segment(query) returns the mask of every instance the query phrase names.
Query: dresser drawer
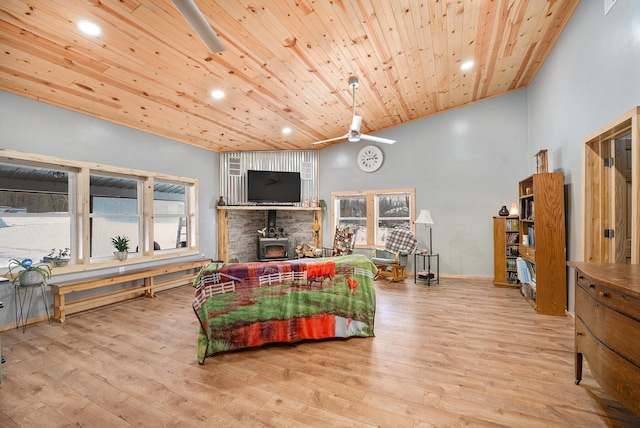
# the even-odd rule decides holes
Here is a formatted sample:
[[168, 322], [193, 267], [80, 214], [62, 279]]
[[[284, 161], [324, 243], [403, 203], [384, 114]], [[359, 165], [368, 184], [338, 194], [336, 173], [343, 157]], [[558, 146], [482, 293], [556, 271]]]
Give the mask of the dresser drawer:
[[598, 300], [591, 294], [581, 286], [576, 287], [575, 302], [575, 311], [576, 317], [588, 327], [590, 332], [597, 340], [627, 359], [640, 367], [640, 341], [633, 339], [640, 337], [640, 322], [633, 319], [609, 307]]
[[521, 245], [520, 248], [520, 252], [522, 256], [533, 262], [535, 262], [535, 249], [530, 247]]
[[635, 413], [640, 415], [640, 368], [626, 360], [597, 341], [595, 337], [591, 335], [582, 322], [577, 317], [575, 322], [576, 334], [575, 344], [576, 352], [582, 353], [587, 362], [594, 377], [603, 389]]
[[580, 271], [576, 271], [576, 291], [580, 287], [595, 299], [609, 307], [640, 321], [640, 299], [607, 286], [602, 280], [591, 277]]

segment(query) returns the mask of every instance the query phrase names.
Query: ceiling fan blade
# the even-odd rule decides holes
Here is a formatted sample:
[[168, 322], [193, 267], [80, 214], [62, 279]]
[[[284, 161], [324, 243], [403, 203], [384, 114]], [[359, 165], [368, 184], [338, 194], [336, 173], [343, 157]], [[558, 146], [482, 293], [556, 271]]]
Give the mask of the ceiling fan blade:
[[362, 117], [360, 116], [354, 115], [352, 121], [351, 128], [350, 126], [350, 131], [358, 133], [360, 132], [360, 128], [362, 123]]
[[326, 143], [328, 142], [340, 140], [348, 138], [348, 134], [343, 136], [342, 136], [324, 140], [312, 143], [312, 145], [314, 145]]
[[205, 43], [212, 53], [218, 53], [224, 51], [225, 48], [212, 28], [196, 5], [193, 0], [172, 0], [173, 3], [203, 42]]
[[364, 134], [360, 134], [360, 139], [379, 143], [386, 144], [394, 144], [397, 140], [393, 140], [375, 136]]

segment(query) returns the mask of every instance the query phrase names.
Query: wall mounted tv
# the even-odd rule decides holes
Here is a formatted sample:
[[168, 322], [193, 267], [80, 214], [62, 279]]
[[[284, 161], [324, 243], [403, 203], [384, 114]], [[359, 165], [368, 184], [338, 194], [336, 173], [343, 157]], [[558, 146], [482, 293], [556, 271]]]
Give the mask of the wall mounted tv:
[[247, 178], [248, 202], [268, 204], [270, 203], [279, 204], [290, 204], [299, 203], [301, 199], [301, 180], [299, 172], [284, 172], [252, 170], [247, 170]]

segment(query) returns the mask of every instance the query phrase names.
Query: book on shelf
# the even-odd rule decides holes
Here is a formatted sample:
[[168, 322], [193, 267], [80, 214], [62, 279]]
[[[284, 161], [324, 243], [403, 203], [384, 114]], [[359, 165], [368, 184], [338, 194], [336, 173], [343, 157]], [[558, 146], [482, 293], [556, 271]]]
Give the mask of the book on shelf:
[[534, 201], [528, 198], [526, 198], [521, 201], [521, 219], [526, 220], [534, 220]]
[[532, 284], [535, 286], [535, 281], [536, 277], [535, 272], [535, 265], [527, 261], [520, 257], [519, 256], [516, 260], [517, 271], [518, 277], [521, 283]]
[[418, 278], [421, 279], [434, 279], [434, 275], [433, 272], [429, 271], [419, 271], [418, 274]]
[[529, 244], [531, 247], [535, 247], [535, 229], [533, 226], [529, 226], [528, 229]]
[[517, 284], [519, 282], [518, 279], [517, 272], [508, 272], [507, 275], [507, 283], [513, 284]]

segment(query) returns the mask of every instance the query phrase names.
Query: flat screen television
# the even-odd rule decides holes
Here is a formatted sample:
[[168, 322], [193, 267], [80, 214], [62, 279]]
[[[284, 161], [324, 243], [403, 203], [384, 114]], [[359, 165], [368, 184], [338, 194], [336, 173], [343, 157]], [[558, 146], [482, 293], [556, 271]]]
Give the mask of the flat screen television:
[[287, 172], [247, 170], [248, 202], [260, 203], [291, 204], [300, 202], [301, 198], [301, 180], [299, 172]]

